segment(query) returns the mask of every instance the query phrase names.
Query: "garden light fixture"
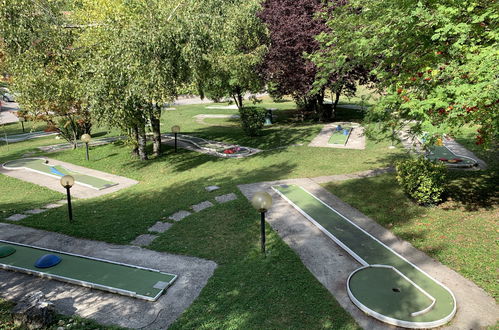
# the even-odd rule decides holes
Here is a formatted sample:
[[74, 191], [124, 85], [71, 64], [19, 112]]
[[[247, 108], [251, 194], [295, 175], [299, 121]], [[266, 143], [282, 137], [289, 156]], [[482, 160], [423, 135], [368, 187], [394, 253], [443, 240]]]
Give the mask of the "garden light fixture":
[[75, 181], [73, 176], [69, 175], [64, 175], [60, 180], [61, 185], [65, 188], [66, 188], [67, 195], [68, 213], [70, 222], [74, 221], [73, 220], [72, 213], [71, 199], [70, 192], [70, 188], [74, 185]]
[[85, 143], [86, 147], [86, 159], [88, 162], [89, 158], [89, 145], [88, 145], [91, 140], [91, 135], [89, 134], [83, 134], [80, 139], [81, 139], [81, 141]]
[[176, 125], [172, 126], [171, 129], [172, 133], [174, 133], [175, 145], [175, 152], [177, 152], [177, 135], [180, 131], [180, 126]]
[[253, 207], [261, 213], [261, 250], [264, 255], [265, 253], [265, 214], [272, 205], [272, 199], [271, 195], [263, 191], [259, 191], [254, 194], [251, 201]]

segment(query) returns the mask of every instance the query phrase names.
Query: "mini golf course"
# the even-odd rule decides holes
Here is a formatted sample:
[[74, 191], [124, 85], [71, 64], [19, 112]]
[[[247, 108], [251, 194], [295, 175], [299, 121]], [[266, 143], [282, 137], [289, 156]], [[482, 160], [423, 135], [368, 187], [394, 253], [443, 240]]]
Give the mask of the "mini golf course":
[[[178, 146], [186, 149], [209, 154], [215, 156], [225, 158], [241, 158], [250, 156], [262, 151], [258, 149], [234, 145], [216, 141], [209, 140], [193, 136], [181, 134], [177, 134]], [[174, 134], [169, 133], [161, 135], [171, 144], [175, 139]]]
[[12, 143], [24, 141], [31, 139], [40, 138], [44, 137], [58, 134], [57, 132], [53, 132], [35, 131], [36, 132], [31, 132], [19, 134], [11, 135], [4, 137], [0, 137], [0, 141], [9, 142], [7, 143]]
[[0, 240], [0, 268], [13, 271], [17, 271], [79, 285], [152, 301], [156, 301], [161, 295], [175, 280], [177, 276], [151, 269], [93, 258], [16, 243]]
[[53, 165], [48, 163], [48, 161], [42, 158], [24, 158], [10, 161], [3, 164], [3, 168], [10, 170], [24, 169], [56, 178], [60, 178], [65, 175], [70, 175], [74, 177], [76, 183], [88, 187], [98, 190], [100, 190], [117, 185], [118, 184], [92, 176], [70, 170], [60, 165]]
[[353, 128], [351, 127], [343, 127], [339, 125], [338, 126], [334, 128], [333, 132], [328, 142], [329, 144], [333, 144], [346, 145], [347, 142]]
[[465, 168], [473, 167], [478, 165], [477, 161], [469, 157], [458, 155], [454, 153], [445, 146], [439, 146], [435, 145], [431, 146], [425, 156], [429, 159], [442, 162], [450, 167]]
[[351, 273], [347, 282], [347, 290], [350, 298], [355, 305], [369, 315], [389, 324], [410, 328], [430, 328], [440, 326], [451, 320], [456, 311], [456, 301], [452, 292], [447, 288], [348, 219], [313, 195], [298, 185], [276, 185], [271, 188], [287, 201], [304, 216], [361, 264], [360, 268]]

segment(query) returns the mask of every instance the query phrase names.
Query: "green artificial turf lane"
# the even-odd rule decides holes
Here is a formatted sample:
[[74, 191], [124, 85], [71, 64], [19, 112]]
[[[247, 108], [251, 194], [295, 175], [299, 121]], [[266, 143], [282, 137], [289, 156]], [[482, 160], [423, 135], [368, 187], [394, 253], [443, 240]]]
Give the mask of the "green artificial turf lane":
[[92, 176], [83, 174], [69, 170], [60, 165], [56, 165], [46, 164], [44, 159], [31, 158], [26, 159], [19, 159], [10, 161], [5, 163], [4, 165], [11, 168], [25, 168], [33, 170], [44, 173], [49, 175], [53, 175], [62, 177], [64, 175], [70, 175], [74, 177], [76, 183], [87, 185], [99, 190], [107, 188], [118, 184], [105, 180]]
[[388, 315], [396, 319], [405, 319], [413, 313], [424, 309], [431, 305], [432, 300], [392, 269], [377, 267], [368, 267], [357, 272], [350, 278], [349, 287], [355, 297], [360, 301], [371, 309], [384, 315]]
[[[386, 247], [378, 242], [361, 230], [313, 197], [312, 195], [300, 187], [295, 185], [273, 187], [287, 198], [305, 213], [316, 221], [330, 233], [343, 243], [362, 259], [370, 265], [386, 265], [394, 267], [418, 285], [436, 299], [436, 304], [428, 313], [414, 317], [407, 315], [402, 320], [414, 322], [429, 322], [443, 319], [452, 313], [454, 309], [454, 300], [451, 294], [441, 286]], [[394, 310], [386, 315], [393, 318], [397, 318], [404, 313], [398, 310]], [[379, 284], [371, 282], [373, 287]], [[372, 295], [376, 292], [371, 290]]]
[[[332, 134], [328, 142], [330, 144], [338, 144], [345, 145], [351, 133], [352, 128], [350, 127], [342, 127], [342, 130], [340, 131], [336, 131], [338, 130], [334, 129]], [[346, 136], [344, 133], [343, 129], [348, 129], [348, 133]]]
[[[429, 148], [430, 153], [426, 155], [427, 158], [431, 160], [439, 160], [440, 158], [444, 158], [450, 160], [457, 158], [463, 160], [460, 162], [452, 163], [448, 163], [448, 164], [457, 165], [470, 165], [470, 166], [475, 164], [477, 163], [473, 160], [468, 158], [462, 157], [460, 157], [455, 154], [446, 147], [444, 146], [433, 146]], [[443, 162], [445, 163], [447, 164], [447, 162]]]
[[[10, 246], [16, 249], [16, 252], [6, 257], [0, 258], [0, 268], [5, 265], [23, 268], [30, 270], [63, 277], [132, 292], [152, 299], [161, 293], [162, 289], [154, 288], [158, 281], [169, 283], [174, 280], [175, 275], [169, 274], [102, 261], [60, 253], [51, 252], [46, 250], [7, 243], [0, 241], [0, 245], [6, 246]], [[50, 268], [37, 268], [33, 265], [40, 257], [47, 254], [53, 254], [62, 258], [62, 261], [57, 265]]]

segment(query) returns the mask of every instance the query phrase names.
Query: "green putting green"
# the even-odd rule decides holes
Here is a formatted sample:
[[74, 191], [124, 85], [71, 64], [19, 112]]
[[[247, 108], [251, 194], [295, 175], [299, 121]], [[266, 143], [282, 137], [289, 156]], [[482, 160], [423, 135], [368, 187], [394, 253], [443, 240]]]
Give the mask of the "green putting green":
[[313, 223], [356, 259], [363, 267], [352, 273], [348, 281], [349, 295], [353, 302], [366, 313], [387, 323], [395, 325], [413, 328], [422, 328], [435, 327], [446, 323], [452, 318], [456, 310], [456, 304], [455, 299], [451, 291], [405, 259], [333, 209], [299, 186], [293, 185], [281, 185], [271, 187], [277, 192]]
[[101, 190], [118, 184], [92, 176], [76, 172], [59, 165], [52, 165], [46, 162], [46, 160], [42, 158], [24, 158], [6, 162], [3, 166], [6, 169], [14, 170], [23, 168], [32, 171], [53, 177], [60, 178], [65, 175], [70, 175], [74, 177], [76, 183], [95, 189]]
[[[328, 142], [330, 144], [336, 144], [345, 145], [347, 142], [353, 128], [345, 126], [340, 130], [339, 131], [334, 128], [333, 132]], [[346, 131], [347, 134], [345, 134], [345, 129]]]
[[[44, 249], [0, 240], [2, 246], [14, 248], [16, 252], [4, 257], [0, 257], [0, 268], [22, 272], [98, 289], [153, 301], [157, 300], [167, 287], [175, 280], [177, 276], [149, 269], [92, 258]], [[33, 265], [39, 258], [49, 253], [57, 256], [63, 259], [60, 263], [50, 268], [38, 268]]]
[[436, 146], [436, 145], [429, 148], [429, 151], [426, 156], [428, 159], [441, 161], [449, 166], [460, 167], [471, 167], [477, 165], [477, 163], [474, 159], [467, 157], [454, 154], [451, 150], [444, 146]]

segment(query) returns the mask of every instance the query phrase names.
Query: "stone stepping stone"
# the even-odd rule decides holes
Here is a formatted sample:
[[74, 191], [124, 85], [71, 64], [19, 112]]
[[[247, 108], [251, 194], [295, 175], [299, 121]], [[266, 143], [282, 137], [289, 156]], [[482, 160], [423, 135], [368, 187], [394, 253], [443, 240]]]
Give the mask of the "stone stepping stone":
[[55, 203], [62, 204], [67, 204], [67, 200], [65, 198], [64, 200], [60, 200]]
[[10, 216], [9, 217], [5, 219], [7, 220], [14, 221], [19, 221], [23, 219], [28, 217], [30, 215], [22, 214], [15, 214]]
[[23, 213], [28, 214], [39, 214], [47, 211], [47, 209], [43, 209], [37, 208], [36, 209], [28, 210], [23, 212]]
[[212, 185], [214, 186], [209, 186], [204, 188], [209, 192], [210, 192], [220, 189], [220, 187], [218, 186]]
[[214, 204], [209, 201], [204, 201], [198, 204], [192, 205], [191, 207], [195, 212], [199, 212], [207, 208], [214, 206]]
[[155, 235], [147, 234], [142, 234], [144, 235], [140, 235], [134, 239], [131, 243], [132, 245], [141, 246], [147, 246], [151, 244], [153, 240], [157, 238], [159, 236]]
[[191, 215], [191, 213], [187, 211], [182, 210], [175, 213], [168, 218], [169, 219], [176, 221], [179, 221], [190, 215]]
[[229, 193], [224, 195], [216, 196], [215, 199], [218, 203], [225, 203], [230, 201], [235, 200], [237, 199], [237, 195], [234, 193]]
[[52, 204], [48, 204], [42, 207], [45, 209], [52, 209], [57, 208], [63, 206], [63, 204], [53, 203]]
[[147, 230], [151, 232], [163, 233], [169, 229], [173, 224], [169, 223], [162, 222], [158, 221], [152, 226]]

